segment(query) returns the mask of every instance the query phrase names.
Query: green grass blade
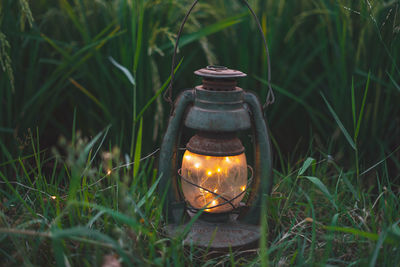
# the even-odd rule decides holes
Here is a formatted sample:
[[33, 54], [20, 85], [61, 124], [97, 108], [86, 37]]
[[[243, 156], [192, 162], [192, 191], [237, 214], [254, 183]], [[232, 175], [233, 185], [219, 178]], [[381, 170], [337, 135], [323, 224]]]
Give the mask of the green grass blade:
[[[157, 90], [156, 94], [150, 99], [142, 109], [137, 116], [135, 120], [135, 123], [142, 117], [144, 113], [148, 108], [157, 98], [167, 87], [169, 85], [171, 78], [171, 76], [169, 76], [169, 77], [164, 83], [161, 88]], [[174, 71], [175, 74], [183, 62], [183, 58], [182, 58], [176, 67]]]
[[60, 267], [65, 267], [64, 252], [63, 245], [62, 241], [56, 238], [55, 237], [52, 241], [52, 245], [53, 251], [57, 266]]
[[[352, 235], [361, 237], [374, 241], [378, 241], [380, 236], [376, 233], [368, 232], [353, 228], [347, 227], [327, 226], [323, 227], [328, 230], [344, 233], [352, 234]], [[396, 241], [393, 239], [389, 237], [385, 237], [387, 238], [383, 241], [386, 243], [392, 244], [396, 244]], [[397, 244], [400, 244], [398, 241]]]
[[[356, 106], [355, 102], [354, 85], [354, 77], [352, 77], [351, 95], [352, 104], [352, 108], [353, 124], [353, 128], [355, 132], [356, 126]], [[354, 139], [356, 139], [355, 137]]]
[[141, 208], [151, 196], [152, 196], [156, 189], [158, 184], [160, 181], [162, 176], [160, 174], [160, 177], [156, 180], [143, 197], [138, 203], [137, 206], [137, 208]]
[[357, 140], [361, 124], [363, 117], [366, 100], [368, 92], [370, 80], [370, 73], [368, 74], [367, 83], [365, 89], [360, 111], [357, 123], [357, 125], [354, 136], [354, 140]]
[[69, 81], [77, 88], [88, 97], [101, 109], [108, 115], [110, 114], [109, 112], [104, 106], [92, 93], [79, 83], [75, 80], [73, 78], [69, 78]]
[[387, 231], [385, 230], [379, 234], [379, 238], [377, 242], [373, 253], [371, 257], [371, 259], [369, 263], [369, 267], [373, 267], [376, 266], [376, 263], [380, 250], [381, 252], [382, 246], [387, 236]]
[[68, 200], [74, 200], [76, 197], [76, 193], [77, 193], [81, 183], [81, 179], [82, 175], [81, 171], [85, 172], [85, 170], [83, 170], [84, 165], [89, 154], [89, 153], [95, 144], [103, 134], [103, 132], [101, 132], [98, 134], [88, 143], [80, 154], [77, 160], [74, 164], [74, 166], [72, 166], [71, 177], [69, 188]]
[[386, 72], [392, 82], [396, 89], [400, 92], [400, 86], [390, 74], [389, 72]]
[[69, 205], [73, 205], [78, 206], [95, 209], [96, 210], [105, 212], [118, 222], [121, 223], [125, 224], [131, 227], [134, 231], [139, 232], [143, 232], [141, 233], [147, 234], [149, 233], [147, 229], [142, 227], [142, 225], [136, 219], [122, 213], [106, 207], [99, 205], [96, 204], [79, 201], [72, 200]]
[[[189, 44], [209, 35], [216, 33], [237, 24], [242, 22], [247, 15], [248, 17], [248, 13], [247, 12], [242, 14], [225, 19], [211, 25], [204, 27], [197, 31], [193, 33], [182, 36], [179, 44], [179, 48], [181, 48]], [[165, 50], [172, 49], [173, 45], [170, 41], [166, 44], [161, 46], [160, 49], [164, 51]]]
[[322, 92], [320, 93], [329, 110], [331, 114], [335, 120], [337, 124], [341, 130], [348, 142], [354, 150], [356, 150], [356, 146], [354, 142], [350, 136], [348, 132], [339, 118], [329, 103], [325, 97]]
[[142, 138], [143, 122], [143, 118], [141, 118], [140, 121], [138, 133], [136, 141], [134, 157], [134, 173], [133, 171], [134, 179], [138, 178], [137, 177], [137, 175], [139, 170], [141, 154], [142, 142]]
[[114, 66], [121, 70], [126, 77], [133, 86], [135, 86], [136, 85], [134, 77], [132, 75], [128, 69], [120, 64], [116, 61], [110, 55], [109, 59]]
[[312, 182], [320, 191], [324, 193], [324, 194], [332, 204], [335, 208], [337, 211], [338, 209], [338, 207], [335, 202], [333, 197], [330, 193], [326, 186], [321, 182], [321, 180], [316, 177], [308, 176], [302, 176], [299, 178], [305, 178]]
[[5, 177], [1, 171], [0, 172], [0, 176], [5, 183], [8, 187], [19, 200], [31, 214], [34, 218], [37, 218], [37, 215], [34, 211], [27, 203], [14, 187], [10, 184], [9, 180]]
[[309, 156], [303, 164], [298, 173], [298, 176], [300, 176], [304, 174], [307, 169], [312, 165], [310, 164], [314, 164], [316, 163], [315, 159], [314, 159], [310, 157]]
[[51, 39], [45, 35], [46, 34], [41, 33], [41, 37], [48, 43], [58, 52], [62, 55], [65, 59], [70, 60], [72, 59], [70, 55], [64, 49], [59, 46]]
[[141, 54], [143, 38], [143, 32], [144, 12], [144, 0], [139, 0], [139, 17], [137, 33], [136, 43], [134, 59], [133, 72], [136, 73], [139, 63], [139, 61]]

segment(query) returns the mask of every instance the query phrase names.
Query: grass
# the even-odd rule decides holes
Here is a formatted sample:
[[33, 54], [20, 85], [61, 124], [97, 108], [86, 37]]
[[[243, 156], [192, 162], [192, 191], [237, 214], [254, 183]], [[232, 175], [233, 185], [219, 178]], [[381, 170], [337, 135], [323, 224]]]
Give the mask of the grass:
[[[250, 0], [260, 18], [270, 49], [272, 65], [272, 80], [277, 102], [266, 110], [274, 150], [275, 184], [262, 220], [263, 234], [259, 249], [215, 255], [212, 251], [190, 247], [183, 249], [181, 239], [172, 240], [163, 236], [162, 200], [154, 193], [159, 177], [156, 170], [157, 152], [167, 121], [168, 105], [160, 98], [168, 84], [174, 36], [190, 2], [185, 0], [47, 1], [5, 0], [0, 3], [0, 219], [0, 254], [4, 265], [100, 265], [104, 258], [119, 259], [126, 265], [285, 265], [394, 266], [400, 262], [400, 184], [399, 180], [400, 130], [399, 1], [272, 1]], [[182, 37], [173, 95], [194, 84], [193, 70], [212, 64], [223, 64], [246, 72], [250, 77], [240, 82], [242, 88], [256, 91], [262, 100], [266, 95], [266, 62], [261, 40], [251, 17], [239, 2], [220, 0], [200, 3], [189, 20]]]
[[[269, 265], [367, 265], [373, 266], [383, 263], [388, 266], [395, 266], [400, 260], [400, 231], [399, 224], [400, 198], [399, 176], [392, 178], [388, 176], [387, 161], [383, 161], [367, 174], [378, 185], [359, 192], [354, 182], [357, 174], [353, 171], [345, 171], [333, 161], [323, 157], [317, 159], [310, 157], [280, 171], [274, 170], [276, 184], [269, 199], [267, 210], [268, 232], [268, 245], [261, 243], [261, 250], [235, 251], [218, 255], [211, 251], [192, 247], [182, 249], [182, 239], [168, 239], [163, 235], [162, 204], [156, 192], [159, 177], [154, 169], [154, 155], [129, 166], [120, 161], [122, 152], [116, 147], [98, 152], [107, 129], [91, 140], [76, 136], [75, 143], [67, 143], [60, 139], [60, 147], [68, 153], [64, 156], [54, 152], [54, 156], [46, 158], [42, 153], [35, 153], [31, 158], [18, 161], [15, 181], [8, 180], [4, 173], [0, 171], [1, 183], [6, 186], [2, 189], [1, 234], [2, 244], [0, 249], [6, 265], [41, 265], [46, 264], [69, 265], [101, 265], [104, 256], [117, 254], [125, 265], [207, 265], [211, 264], [226, 265], [266, 265], [264, 254], [268, 253]], [[137, 137], [137, 147], [141, 147], [141, 137]], [[44, 170], [47, 164], [52, 165], [52, 170]], [[32, 146], [38, 146], [36, 142], [32, 140]]]

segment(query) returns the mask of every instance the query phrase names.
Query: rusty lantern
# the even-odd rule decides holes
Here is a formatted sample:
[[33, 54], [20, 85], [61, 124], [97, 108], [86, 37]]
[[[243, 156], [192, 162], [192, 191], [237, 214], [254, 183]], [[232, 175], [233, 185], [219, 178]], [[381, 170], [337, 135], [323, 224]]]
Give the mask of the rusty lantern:
[[[263, 108], [256, 95], [237, 86], [238, 79], [247, 76], [243, 72], [220, 66], [210, 66], [193, 72], [202, 78], [202, 84], [182, 92], [175, 102], [160, 151], [159, 172], [161, 176], [159, 187], [159, 193], [164, 202], [164, 213], [167, 224], [165, 229], [168, 236], [176, 236], [186, 232], [184, 243], [217, 249], [242, 247], [256, 243], [260, 236], [260, 228], [261, 208], [265, 206], [266, 197], [270, 192], [272, 184], [272, 160], [270, 143]], [[237, 133], [250, 130], [252, 134], [253, 152], [253, 168], [247, 165], [245, 149]], [[183, 129], [191, 129], [195, 132], [182, 152], [180, 142]], [[195, 1], [182, 24], [175, 47], [176, 52], [181, 31], [186, 20], [197, 1]], [[258, 19], [244, 0], [258, 24]], [[172, 73], [170, 88], [172, 89], [173, 73]], [[175, 60], [175, 53], [172, 66]]]

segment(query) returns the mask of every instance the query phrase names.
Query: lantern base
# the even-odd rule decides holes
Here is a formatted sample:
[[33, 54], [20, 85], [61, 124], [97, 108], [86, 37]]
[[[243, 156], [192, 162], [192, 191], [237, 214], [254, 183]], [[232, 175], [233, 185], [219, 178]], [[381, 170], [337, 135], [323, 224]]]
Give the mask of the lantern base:
[[[226, 222], [217, 222], [215, 223], [198, 220], [192, 225], [184, 241], [184, 245], [190, 245], [192, 244], [200, 247], [211, 248], [218, 250], [222, 250], [230, 248], [234, 249], [247, 248], [254, 246], [256, 246], [260, 236], [260, 226], [245, 224], [232, 219]], [[189, 223], [181, 225], [170, 224], [165, 227], [168, 237], [174, 237], [178, 236], [186, 230]]]

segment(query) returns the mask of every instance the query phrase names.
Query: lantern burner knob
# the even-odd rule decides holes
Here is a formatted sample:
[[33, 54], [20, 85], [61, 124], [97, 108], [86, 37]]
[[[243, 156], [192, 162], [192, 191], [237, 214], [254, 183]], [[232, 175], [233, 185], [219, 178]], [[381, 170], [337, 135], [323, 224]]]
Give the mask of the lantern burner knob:
[[224, 66], [212, 65], [210, 65], [206, 67], [207, 70], [220, 71], [224, 70], [228, 70], [228, 68]]
[[203, 77], [203, 83], [202, 88], [207, 90], [216, 91], [232, 91], [236, 90], [237, 83], [236, 78], [244, 77], [248, 75], [240, 71], [230, 69], [224, 66], [211, 65], [196, 71], [194, 73], [199, 76]]
[[245, 77], [248, 75], [238, 70], [236, 70], [230, 69], [224, 66], [217, 66], [211, 65], [213, 66], [208, 66], [205, 68], [203, 68], [194, 72], [195, 74], [204, 78], [221, 79], [232, 79], [236, 78]]

